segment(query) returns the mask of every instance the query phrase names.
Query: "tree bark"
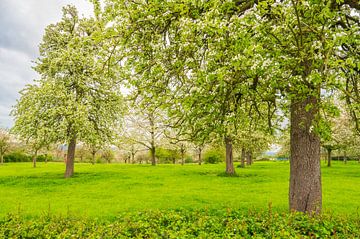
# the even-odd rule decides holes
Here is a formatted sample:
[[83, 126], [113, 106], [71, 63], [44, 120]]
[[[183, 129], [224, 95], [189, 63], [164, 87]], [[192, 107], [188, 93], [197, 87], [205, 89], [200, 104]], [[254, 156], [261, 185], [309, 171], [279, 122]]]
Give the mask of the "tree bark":
[[328, 155], [327, 156], [327, 166], [330, 167], [331, 167], [331, 154], [332, 150], [333, 149], [329, 148], [327, 150]]
[[155, 146], [152, 146], [150, 150], [151, 154], [151, 162], [152, 166], [155, 166], [156, 164], [156, 159], [155, 155], [156, 151]]
[[320, 158], [320, 138], [312, 129], [313, 122], [318, 114], [318, 98], [320, 94], [320, 90], [315, 96], [309, 95], [306, 99], [292, 100], [291, 103], [291, 126], [290, 130], [291, 138], [290, 176], [289, 195], [289, 202], [290, 210], [311, 213], [320, 213], [322, 206], [322, 190], [321, 181]]
[[[201, 165], [202, 163], [202, 149], [200, 146], [198, 149], [198, 165]], [[359, 162], [360, 164], [360, 160], [359, 158]]]
[[36, 162], [37, 154], [37, 150], [36, 150], [32, 158], [33, 164], [33, 168], [36, 168]]
[[344, 151], [344, 155], [343, 160], [346, 165], [347, 163], [347, 153], [345, 149]]
[[66, 166], [65, 177], [66, 178], [72, 177], [74, 173], [74, 160], [75, 156], [76, 142], [76, 137], [73, 137], [70, 141], [68, 146]]
[[[1, 160], [0, 164], [3, 165], [4, 161], [4, 155], [2, 153], [0, 156], [0, 160]], [[360, 161], [359, 160], [359, 162], [360, 162]]]
[[233, 154], [232, 141], [231, 137], [227, 137], [229, 136], [225, 137], [226, 153], [226, 174], [230, 175], [234, 175], [235, 173], [235, 171], [233, 163]]
[[241, 153], [241, 167], [244, 168], [245, 168], [245, 163], [246, 153], [245, 148], [242, 148]]

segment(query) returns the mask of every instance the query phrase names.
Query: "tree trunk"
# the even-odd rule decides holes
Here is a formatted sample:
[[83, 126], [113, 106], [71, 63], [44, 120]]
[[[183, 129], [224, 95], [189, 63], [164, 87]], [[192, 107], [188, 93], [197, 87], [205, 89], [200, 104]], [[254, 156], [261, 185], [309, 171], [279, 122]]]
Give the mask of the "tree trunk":
[[150, 148], [151, 154], [151, 162], [152, 166], [155, 166], [156, 164], [156, 157], [155, 156], [156, 150], [154, 146], [152, 146], [151, 150]]
[[[4, 161], [4, 157], [3, 156], [5, 155], [1, 154], [0, 156], [0, 160], [1, 160], [0, 164], [3, 165]], [[359, 162], [360, 162], [360, 161], [359, 160]]]
[[76, 139], [74, 136], [70, 141], [69, 146], [68, 144], [68, 149], [66, 165], [65, 178], [68, 178], [73, 176], [74, 172], [74, 161], [75, 155], [76, 143]]
[[229, 137], [225, 137], [226, 151], [226, 174], [230, 175], [234, 175], [235, 173], [234, 165], [233, 164], [233, 158], [232, 143], [232, 139]]
[[290, 210], [312, 213], [320, 213], [322, 206], [322, 190], [321, 181], [320, 158], [320, 139], [312, 129], [312, 124], [318, 113], [318, 99], [320, 92], [315, 96], [309, 96], [305, 99], [297, 100], [293, 99], [291, 102], [291, 127], [290, 131], [291, 137], [290, 177], [289, 194], [289, 202]]
[[344, 155], [343, 160], [346, 165], [347, 163], [347, 153], [345, 149], [344, 151]]
[[244, 168], [245, 168], [245, 163], [246, 153], [245, 148], [242, 148], [241, 153], [241, 167]]
[[32, 156], [33, 168], [36, 168], [36, 163], [37, 153], [37, 149], [34, 153], [33, 158]]
[[328, 155], [327, 156], [327, 166], [330, 167], [331, 167], [331, 153], [332, 149], [330, 148], [328, 148], [327, 151]]
[[185, 161], [185, 148], [182, 147], [181, 150], [181, 165], [184, 165]]
[[[199, 154], [198, 152], [198, 165], [201, 165], [202, 163], [202, 150], [200, 146], [198, 149]], [[359, 158], [359, 162], [360, 164], [360, 160]]]

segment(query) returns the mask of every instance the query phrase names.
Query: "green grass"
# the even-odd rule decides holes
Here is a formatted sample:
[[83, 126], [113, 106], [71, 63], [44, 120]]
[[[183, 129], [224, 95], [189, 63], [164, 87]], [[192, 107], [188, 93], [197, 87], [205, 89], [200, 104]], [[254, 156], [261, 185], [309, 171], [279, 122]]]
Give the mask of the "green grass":
[[[0, 217], [10, 212], [18, 212], [29, 217], [45, 214], [60, 215], [74, 214], [92, 218], [112, 218], [123, 212], [134, 212], [155, 209], [165, 210], [172, 209], [209, 210], [222, 210], [233, 209], [246, 212], [250, 210], [267, 210], [270, 203], [273, 211], [286, 212], [288, 208], [288, 192], [289, 162], [256, 162], [253, 166], [246, 168], [236, 168], [239, 177], [224, 177], [220, 176], [224, 169], [224, 164], [212, 165], [159, 165], [155, 167], [148, 165], [100, 164], [95, 165], [87, 164], [75, 164], [75, 177], [68, 179], [63, 179], [64, 163], [39, 163], [37, 168], [32, 168], [31, 163], [11, 163], [0, 166]], [[336, 214], [355, 215], [359, 213], [360, 201], [360, 165], [356, 162], [350, 162], [346, 165], [340, 162], [334, 162], [332, 168], [322, 167], [323, 182], [323, 205], [324, 211], [329, 211]]]

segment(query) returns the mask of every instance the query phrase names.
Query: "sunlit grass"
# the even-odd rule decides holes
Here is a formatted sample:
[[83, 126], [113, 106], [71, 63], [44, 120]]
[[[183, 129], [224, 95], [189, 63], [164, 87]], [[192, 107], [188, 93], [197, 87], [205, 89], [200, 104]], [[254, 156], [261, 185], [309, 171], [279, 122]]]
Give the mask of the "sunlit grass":
[[[95, 165], [87, 164], [75, 164], [75, 177], [70, 179], [63, 179], [64, 163], [39, 163], [37, 168], [32, 168], [31, 163], [17, 163], [0, 166], [0, 217], [9, 212], [19, 212], [28, 216], [37, 216], [43, 214], [73, 214], [91, 217], [111, 218], [124, 211], [138, 211], [150, 209], [187, 209], [194, 210], [199, 209], [216, 210], [237, 209], [246, 211], [251, 210], [266, 210], [271, 203], [272, 210], [284, 212], [288, 210], [288, 192], [289, 162], [256, 162], [250, 168], [236, 168], [239, 177], [225, 177], [219, 176], [224, 171], [225, 165], [158, 165], [154, 167], [149, 165], [99, 164]], [[334, 162], [332, 168], [327, 168], [324, 164], [322, 169], [323, 181], [323, 206], [325, 211], [330, 211], [337, 214], [358, 214], [360, 205], [360, 165], [356, 162], [350, 162], [346, 165], [341, 162]]]

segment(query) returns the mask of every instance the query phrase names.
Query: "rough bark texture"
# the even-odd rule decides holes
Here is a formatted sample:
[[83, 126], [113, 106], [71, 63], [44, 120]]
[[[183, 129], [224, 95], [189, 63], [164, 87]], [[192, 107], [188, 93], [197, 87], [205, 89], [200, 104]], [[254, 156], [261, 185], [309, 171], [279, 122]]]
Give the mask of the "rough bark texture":
[[331, 167], [331, 154], [332, 150], [330, 149], [331, 148], [327, 149], [327, 154], [328, 152], [327, 159], [327, 166], [330, 167]]
[[245, 168], [245, 164], [246, 152], [244, 148], [242, 148], [241, 155], [241, 167], [244, 168]]
[[74, 172], [74, 163], [75, 153], [76, 143], [76, 139], [74, 136], [70, 141], [68, 146], [68, 150], [66, 164], [65, 178], [68, 178], [73, 176]]
[[318, 112], [318, 97], [314, 96], [308, 96], [308, 98], [300, 100], [292, 100], [291, 105], [291, 144], [290, 173], [289, 202], [290, 210], [311, 213], [318, 213], [321, 211], [322, 203], [321, 171], [320, 168], [320, 139], [312, 129], [312, 124]]
[[229, 137], [225, 137], [226, 151], [226, 174], [231, 175], [235, 174], [235, 171], [233, 163], [233, 156], [232, 143], [232, 139]]

